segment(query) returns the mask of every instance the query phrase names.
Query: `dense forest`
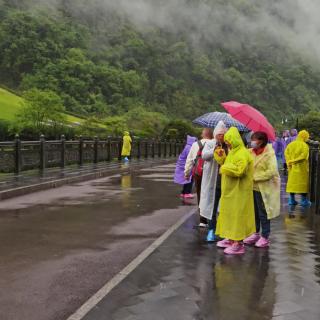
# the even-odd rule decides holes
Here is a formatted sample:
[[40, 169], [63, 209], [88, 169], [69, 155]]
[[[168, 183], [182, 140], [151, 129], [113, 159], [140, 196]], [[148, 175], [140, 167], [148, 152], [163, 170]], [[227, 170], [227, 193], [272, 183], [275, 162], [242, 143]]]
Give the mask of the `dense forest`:
[[[186, 16], [182, 22], [177, 15], [177, 21], [154, 21], [147, 19], [133, 19], [130, 14], [108, 0], [104, 1], [60, 0], [44, 2], [28, 0], [0, 0], [0, 85], [19, 94], [35, 89], [55, 93], [61, 100], [66, 111], [72, 114], [89, 117], [110, 126], [124, 127], [129, 125], [146, 134], [153, 134], [155, 130], [163, 131], [170, 121], [179, 119], [190, 120], [208, 111], [218, 110], [221, 101], [234, 100], [250, 103], [266, 114], [275, 124], [286, 118], [293, 121], [297, 114], [320, 111], [320, 73], [318, 69], [284, 41], [276, 40], [261, 30], [254, 34], [238, 34], [231, 21], [226, 21], [216, 29], [209, 24], [208, 32], [197, 32], [205, 27]], [[194, 7], [202, 1], [215, 13], [215, 8], [229, 7], [251, 21], [259, 10], [265, 10], [259, 1], [249, 0], [237, 1], [229, 0], [193, 1], [179, 1]], [[234, 39], [242, 37], [239, 43]], [[150, 123], [154, 130], [149, 130]]]

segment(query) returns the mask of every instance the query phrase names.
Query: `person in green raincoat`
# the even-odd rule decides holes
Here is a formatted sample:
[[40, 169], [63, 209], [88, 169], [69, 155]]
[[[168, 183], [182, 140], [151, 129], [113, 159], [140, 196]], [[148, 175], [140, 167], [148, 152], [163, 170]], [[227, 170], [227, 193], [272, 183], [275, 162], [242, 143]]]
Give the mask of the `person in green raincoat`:
[[311, 204], [307, 197], [309, 190], [309, 147], [307, 143], [306, 143], [309, 139], [309, 133], [305, 130], [300, 131], [296, 140], [290, 143], [287, 147], [285, 151], [285, 156], [288, 167], [288, 181], [286, 190], [290, 195], [289, 201], [289, 205], [293, 206], [298, 204], [295, 198], [295, 194], [301, 194], [302, 199], [300, 204], [304, 207], [309, 207]]
[[121, 155], [124, 160], [128, 161], [130, 157], [131, 153], [131, 148], [132, 140], [128, 131], [125, 131], [124, 134], [123, 139], [123, 143]]
[[217, 224], [216, 234], [225, 239], [217, 243], [218, 247], [225, 248], [224, 252], [227, 254], [245, 254], [245, 249], [243, 240], [254, 233], [256, 229], [255, 224], [254, 204], [253, 195], [253, 158], [248, 149], [245, 148], [243, 141], [237, 128], [231, 127], [225, 135], [225, 142], [229, 145], [230, 151], [227, 157], [222, 149], [216, 149], [214, 155], [217, 162], [222, 165], [220, 171], [222, 179], [221, 189], [222, 193], [220, 201], [220, 213]]

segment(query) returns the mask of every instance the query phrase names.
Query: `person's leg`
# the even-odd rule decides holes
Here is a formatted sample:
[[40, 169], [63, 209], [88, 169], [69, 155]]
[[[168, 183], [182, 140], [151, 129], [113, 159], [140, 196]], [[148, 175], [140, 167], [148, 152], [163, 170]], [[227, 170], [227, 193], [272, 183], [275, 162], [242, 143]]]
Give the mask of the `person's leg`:
[[270, 225], [270, 220], [268, 219], [268, 215], [266, 210], [265, 207], [262, 195], [259, 191], [255, 195], [256, 200], [258, 208], [260, 221], [261, 222], [262, 236], [256, 243], [255, 246], [258, 247], [265, 247], [269, 246]]
[[260, 231], [261, 226], [260, 215], [259, 210], [260, 212], [259, 205], [259, 196], [260, 192], [254, 191], [254, 207], [255, 215], [256, 229], [256, 233], [259, 233]]
[[200, 202], [201, 190], [202, 177], [195, 176], [194, 179], [196, 190], [197, 196], [198, 206]]
[[[200, 204], [201, 189], [202, 177], [196, 176], [194, 176], [194, 180], [196, 189], [198, 205]], [[207, 225], [207, 219], [201, 216], [200, 217], [200, 222], [201, 226]]]
[[187, 187], [186, 186], [188, 185], [184, 184], [181, 192], [181, 195], [185, 195], [186, 193], [186, 189]]
[[191, 194], [192, 192], [193, 182], [191, 181], [190, 183], [186, 184], [185, 183], [184, 190], [185, 191], [184, 194]]
[[209, 229], [207, 237], [207, 241], [210, 242], [215, 241], [216, 239], [215, 233], [217, 221], [217, 216], [219, 204], [221, 196], [221, 188], [216, 188], [215, 199], [213, 213], [212, 219], [209, 222]]
[[290, 197], [289, 200], [288, 205], [293, 206], [297, 205], [298, 203], [295, 199], [295, 193], [290, 193]]
[[301, 200], [301, 206], [305, 207], [309, 207], [311, 206], [311, 202], [308, 199], [308, 194], [306, 193], [302, 193], [304, 194], [301, 194], [302, 199]]
[[261, 223], [259, 211], [259, 196], [258, 196], [260, 193], [256, 191], [253, 191], [254, 199], [254, 205], [255, 217], [256, 229], [256, 233], [253, 234], [248, 237], [244, 240], [244, 243], [248, 245], [252, 245], [256, 243], [260, 238], [260, 234]]

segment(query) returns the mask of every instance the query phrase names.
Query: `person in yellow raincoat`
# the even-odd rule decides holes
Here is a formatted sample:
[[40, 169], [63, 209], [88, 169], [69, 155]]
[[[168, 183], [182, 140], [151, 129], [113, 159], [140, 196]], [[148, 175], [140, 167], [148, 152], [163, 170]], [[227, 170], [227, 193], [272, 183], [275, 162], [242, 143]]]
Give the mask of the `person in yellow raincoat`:
[[301, 194], [302, 200], [300, 204], [304, 207], [309, 207], [311, 204], [307, 197], [309, 190], [309, 147], [306, 142], [309, 140], [309, 133], [305, 130], [300, 131], [296, 140], [290, 143], [287, 147], [285, 151], [285, 156], [288, 167], [288, 175], [287, 192], [290, 193], [289, 205], [293, 206], [299, 204], [295, 199], [295, 194]]
[[129, 160], [131, 153], [131, 148], [132, 140], [128, 131], [125, 131], [124, 134], [123, 139], [123, 143], [121, 155], [124, 160], [127, 161]]
[[[277, 159], [273, 148], [271, 144], [268, 144], [268, 135], [264, 132], [255, 132], [251, 138], [251, 152], [254, 159], [254, 184], [253, 188], [256, 228], [256, 232], [246, 239], [244, 241], [245, 244], [254, 245], [259, 248], [268, 247], [270, 243], [269, 238], [271, 227], [270, 220], [280, 215], [280, 194], [281, 180], [279, 174], [277, 163]], [[260, 237], [260, 229], [262, 229], [262, 233]]]
[[244, 254], [245, 250], [243, 240], [255, 232], [255, 223], [253, 193], [253, 158], [249, 151], [245, 147], [243, 141], [237, 128], [231, 127], [225, 135], [225, 141], [229, 147], [230, 151], [227, 158], [223, 149], [216, 149], [214, 155], [217, 162], [222, 165], [220, 171], [222, 177], [220, 207], [220, 214], [218, 218], [216, 232], [223, 240], [218, 242], [216, 246], [225, 248], [224, 252], [227, 254]]

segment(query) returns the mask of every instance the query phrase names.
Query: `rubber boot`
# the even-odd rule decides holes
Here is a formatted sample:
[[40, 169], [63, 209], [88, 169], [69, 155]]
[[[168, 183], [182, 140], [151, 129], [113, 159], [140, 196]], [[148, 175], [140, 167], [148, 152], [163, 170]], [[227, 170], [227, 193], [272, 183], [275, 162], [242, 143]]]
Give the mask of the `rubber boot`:
[[207, 242], [214, 242], [216, 241], [215, 230], [211, 229], [208, 231], [208, 233], [206, 239]]
[[298, 204], [298, 203], [295, 199], [295, 194], [290, 194], [290, 196], [288, 204], [290, 206], [294, 206]]
[[301, 206], [307, 208], [311, 206], [311, 202], [308, 200], [307, 196], [303, 195], [302, 198], [301, 202], [300, 203]]

